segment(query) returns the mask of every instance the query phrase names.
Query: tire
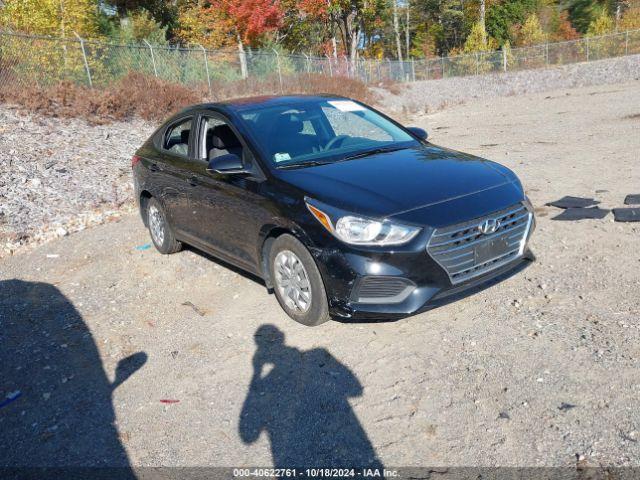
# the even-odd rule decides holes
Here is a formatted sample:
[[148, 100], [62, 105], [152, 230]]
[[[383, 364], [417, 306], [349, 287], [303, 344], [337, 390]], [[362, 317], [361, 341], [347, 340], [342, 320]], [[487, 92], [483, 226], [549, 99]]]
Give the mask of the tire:
[[[316, 326], [326, 322], [330, 319], [326, 292], [321, 275], [313, 258], [304, 245], [294, 237], [288, 234], [283, 234], [275, 240], [270, 250], [268, 259], [269, 271], [274, 287], [274, 292], [279, 303], [283, 309], [293, 320], [307, 326]], [[285, 288], [293, 283], [292, 288]], [[303, 281], [306, 276], [307, 282]], [[307, 291], [310, 295], [306, 295]]]
[[175, 253], [181, 250], [182, 246], [181, 242], [177, 241], [171, 227], [168, 222], [164, 209], [157, 199], [151, 198], [147, 203], [146, 216], [147, 214], [147, 223], [151, 239], [156, 249], [163, 254], [170, 254]]

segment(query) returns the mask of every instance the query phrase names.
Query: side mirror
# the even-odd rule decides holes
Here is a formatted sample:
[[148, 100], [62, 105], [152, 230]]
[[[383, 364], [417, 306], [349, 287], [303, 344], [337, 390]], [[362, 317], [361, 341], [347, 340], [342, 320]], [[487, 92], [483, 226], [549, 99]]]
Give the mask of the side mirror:
[[426, 141], [428, 137], [428, 133], [423, 129], [418, 127], [407, 127], [407, 131], [408, 129], [413, 135], [417, 137], [421, 140], [425, 140]]
[[242, 159], [238, 155], [231, 153], [230, 153], [216, 157], [210, 159], [208, 164], [207, 171], [219, 173], [223, 174], [242, 173], [246, 171], [243, 166]]

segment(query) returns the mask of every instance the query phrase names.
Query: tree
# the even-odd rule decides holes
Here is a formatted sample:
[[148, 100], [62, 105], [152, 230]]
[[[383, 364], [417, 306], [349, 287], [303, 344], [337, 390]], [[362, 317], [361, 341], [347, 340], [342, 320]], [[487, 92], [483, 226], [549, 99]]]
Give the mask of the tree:
[[473, 25], [471, 31], [467, 37], [462, 52], [465, 53], [470, 53], [485, 52], [495, 50], [498, 45], [495, 39], [488, 37], [484, 29], [484, 25], [480, 21]]
[[542, 29], [538, 17], [535, 13], [531, 13], [518, 31], [517, 40], [519, 46], [530, 46], [546, 42], [547, 40], [547, 36]]
[[624, 31], [627, 30], [631, 30], [640, 29], [640, 7], [635, 7], [633, 8], [627, 9], [623, 15], [619, 25], [619, 29]]
[[217, 49], [232, 46], [236, 44], [236, 39], [231, 36], [229, 32], [233, 29], [230, 19], [219, 9], [208, 6], [202, 7], [196, 5], [192, 5], [180, 10], [180, 12], [174, 33], [175, 37], [185, 44], [199, 44], [212, 49]]
[[179, 12], [178, 3], [176, 0], [167, 2], [162, 0], [108, 0], [106, 3], [115, 7], [120, 18], [125, 18], [137, 12], [144, 10], [148, 12], [153, 19], [163, 27], [173, 28], [177, 20]]
[[397, 0], [392, 0], [393, 20], [394, 38], [395, 36], [397, 59], [402, 62], [403, 58], [400, 35], [400, 31], [398, 9]]
[[578, 39], [580, 35], [568, 19], [568, 12], [564, 11], [558, 14], [556, 18], [552, 22], [552, 30], [551, 39], [554, 41], [560, 41], [573, 40]]
[[586, 33], [589, 27], [594, 20], [601, 15], [602, 11], [606, 8], [606, 3], [602, 1], [586, 0], [574, 0], [568, 8], [570, 21], [579, 33]]
[[154, 44], [163, 44], [167, 42], [167, 27], [163, 27], [157, 22], [153, 18], [150, 13], [145, 10], [140, 10], [125, 18], [121, 19], [120, 28], [112, 32], [112, 37], [123, 43], [141, 42], [144, 40]]
[[592, 21], [589, 26], [587, 30], [587, 36], [598, 36], [605, 35], [612, 32], [615, 28], [615, 24], [613, 19], [605, 12], [607, 11], [602, 10], [599, 16]]
[[[331, 38], [335, 38], [334, 32], [339, 36], [345, 53], [355, 62], [360, 46], [363, 40], [363, 36], [368, 29], [372, 29], [381, 14], [384, 0], [301, 0], [301, 7], [307, 12], [320, 16], [327, 21], [331, 31]], [[333, 40], [334, 46], [337, 41]]]
[[522, 25], [530, 14], [536, 12], [538, 5], [537, 0], [506, 0], [502, 2], [489, 5], [486, 15], [486, 30], [489, 35], [497, 40], [501, 45], [506, 42], [515, 43], [515, 38], [513, 28], [514, 25]]
[[99, 36], [98, 5], [96, 0], [5, 0], [4, 7], [0, 9], [0, 24], [15, 30], [33, 34], [50, 35], [54, 36], [73, 37], [74, 32], [85, 38], [93, 38]]

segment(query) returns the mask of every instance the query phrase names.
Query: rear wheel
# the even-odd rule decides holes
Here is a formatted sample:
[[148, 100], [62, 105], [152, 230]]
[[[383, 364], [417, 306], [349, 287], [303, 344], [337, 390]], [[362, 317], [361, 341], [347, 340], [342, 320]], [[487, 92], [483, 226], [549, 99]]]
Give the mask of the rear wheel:
[[274, 291], [280, 305], [291, 318], [300, 323], [309, 326], [319, 325], [329, 320], [328, 304], [323, 282], [319, 271], [311, 255], [304, 245], [291, 235], [283, 234], [275, 240], [270, 251], [269, 260], [270, 275], [274, 285]]
[[155, 198], [151, 198], [147, 203], [147, 224], [152, 241], [157, 250], [163, 254], [170, 254], [181, 250], [182, 246], [181, 242], [177, 241], [169, 224], [164, 210], [159, 202]]

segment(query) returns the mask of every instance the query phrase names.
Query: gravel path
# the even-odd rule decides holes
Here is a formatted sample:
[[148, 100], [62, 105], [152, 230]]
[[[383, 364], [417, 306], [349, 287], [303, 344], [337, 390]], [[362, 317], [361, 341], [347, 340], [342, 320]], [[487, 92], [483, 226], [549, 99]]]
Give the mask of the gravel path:
[[430, 112], [473, 100], [527, 94], [558, 89], [622, 83], [640, 79], [640, 54], [630, 56], [542, 69], [535, 69], [487, 75], [449, 78], [440, 80], [422, 81], [397, 86], [393, 90], [398, 90], [398, 94], [390, 94], [384, 90], [379, 90], [382, 110], [410, 113], [418, 113]]
[[330, 322], [312, 330], [289, 321], [262, 285], [191, 250], [167, 257], [145, 248], [149, 238], [136, 216], [74, 234], [1, 261], [0, 272], [0, 398], [16, 398], [0, 413], [0, 428], [6, 448], [0, 449], [0, 464], [198, 465], [287, 465], [299, 459], [319, 464], [335, 458], [388, 466], [416, 465], [555, 466], [640, 466], [640, 425], [638, 369], [640, 361], [640, 261], [638, 224], [617, 224], [611, 218], [573, 222], [553, 221], [560, 210], [542, 205], [563, 195], [596, 196], [605, 208], [620, 206], [626, 193], [639, 193], [640, 83], [586, 88], [471, 103], [415, 119], [417, 124], [428, 129], [435, 143], [471, 151], [505, 163], [520, 175], [538, 209], [539, 226], [531, 245], [538, 258], [527, 270], [499, 285], [457, 303], [399, 322], [359, 325]]
[[133, 190], [130, 173], [130, 160], [133, 153], [155, 128], [142, 122], [115, 123], [110, 125], [92, 126], [81, 120], [63, 120], [25, 114], [0, 105], [0, 257], [28, 242], [37, 243], [83, 229], [88, 225], [97, 224], [119, 215], [120, 211], [130, 209]]

